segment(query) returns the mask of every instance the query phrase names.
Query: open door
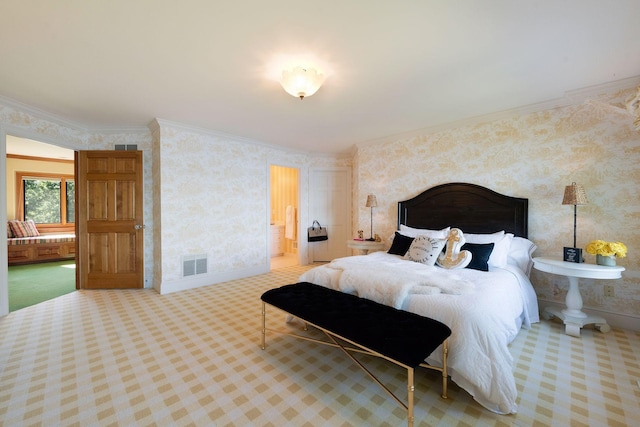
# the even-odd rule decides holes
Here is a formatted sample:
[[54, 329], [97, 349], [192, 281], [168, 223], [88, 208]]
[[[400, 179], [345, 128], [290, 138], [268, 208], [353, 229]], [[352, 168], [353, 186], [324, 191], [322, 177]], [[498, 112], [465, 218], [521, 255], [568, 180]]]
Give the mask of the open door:
[[78, 289], [133, 288], [143, 288], [143, 233], [143, 201], [142, 182], [143, 168], [141, 151], [79, 151], [76, 155], [77, 179], [76, 185], [77, 207], [76, 233], [77, 237], [77, 285]]

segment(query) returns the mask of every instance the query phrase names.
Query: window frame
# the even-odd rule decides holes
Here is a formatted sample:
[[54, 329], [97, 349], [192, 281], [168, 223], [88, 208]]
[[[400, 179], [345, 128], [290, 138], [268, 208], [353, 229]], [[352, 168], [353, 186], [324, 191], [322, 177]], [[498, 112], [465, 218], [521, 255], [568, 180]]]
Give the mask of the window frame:
[[24, 196], [24, 188], [23, 179], [42, 179], [44, 180], [59, 179], [61, 184], [60, 189], [61, 222], [48, 224], [36, 224], [38, 230], [42, 233], [71, 232], [75, 232], [75, 223], [67, 223], [67, 209], [66, 211], [67, 202], [66, 185], [67, 181], [75, 181], [75, 175], [37, 172], [28, 172], [16, 171], [16, 215], [18, 219], [25, 221]]

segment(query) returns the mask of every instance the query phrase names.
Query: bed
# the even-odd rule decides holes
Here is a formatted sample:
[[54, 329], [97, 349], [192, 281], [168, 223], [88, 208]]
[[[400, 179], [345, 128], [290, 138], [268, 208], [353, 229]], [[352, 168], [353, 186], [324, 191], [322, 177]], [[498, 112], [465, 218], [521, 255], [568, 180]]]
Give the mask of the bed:
[[[389, 252], [375, 252], [369, 255], [338, 258], [327, 264], [313, 268], [302, 275], [300, 281], [309, 282], [356, 295], [440, 321], [450, 327], [448, 369], [453, 381], [472, 395], [479, 404], [496, 413], [507, 414], [517, 412], [517, 390], [513, 373], [513, 360], [508, 347], [521, 329], [539, 321], [537, 298], [528, 277], [532, 265], [531, 256], [536, 247], [527, 237], [528, 200], [507, 196], [474, 184], [462, 183], [448, 183], [431, 188], [411, 199], [398, 203], [398, 230], [394, 235]], [[450, 227], [459, 229], [472, 250], [474, 263], [479, 260], [481, 267], [448, 269], [409, 259], [402, 252], [409, 240], [412, 254], [414, 243], [426, 236], [432, 240], [445, 239], [450, 236]], [[442, 364], [441, 351], [435, 351], [425, 361], [436, 366]], [[434, 249], [440, 252], [447, 249], [442, 247]]]

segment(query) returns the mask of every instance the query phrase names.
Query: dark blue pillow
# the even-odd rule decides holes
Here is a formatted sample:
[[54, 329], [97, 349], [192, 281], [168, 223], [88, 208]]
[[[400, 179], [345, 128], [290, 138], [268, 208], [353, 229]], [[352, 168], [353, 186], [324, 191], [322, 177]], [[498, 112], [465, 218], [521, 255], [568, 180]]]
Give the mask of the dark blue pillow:
[[482, 271], [489, 271], [488, 261], [494, 247], [494, 243], [481, 244], [469, 243], [465, 243], [461, 248], [461, 250], [468, 250], [472, 255], [472, 259], [470, 263], [466, 268], [474, 269]]
[[393, 254], [397, 255], [404, 256], [409, 249], [414, 239], [414, 238], [403, 235], [396, 231], [392, 244], [388, 252], [389, 254]]

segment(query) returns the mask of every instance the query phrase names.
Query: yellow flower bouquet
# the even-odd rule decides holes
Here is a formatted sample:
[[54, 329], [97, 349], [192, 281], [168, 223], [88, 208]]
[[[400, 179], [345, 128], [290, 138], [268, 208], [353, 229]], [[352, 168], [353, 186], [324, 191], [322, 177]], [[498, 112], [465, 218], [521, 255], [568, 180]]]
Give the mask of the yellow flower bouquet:
[[608, 242], [601, 240], [594, 240], [589, 242], [586, 248], [587, 253], [594, 255], [624, 257], [626, 257], [627, 252], [627, 248], [625, 244], [621, 242]]

